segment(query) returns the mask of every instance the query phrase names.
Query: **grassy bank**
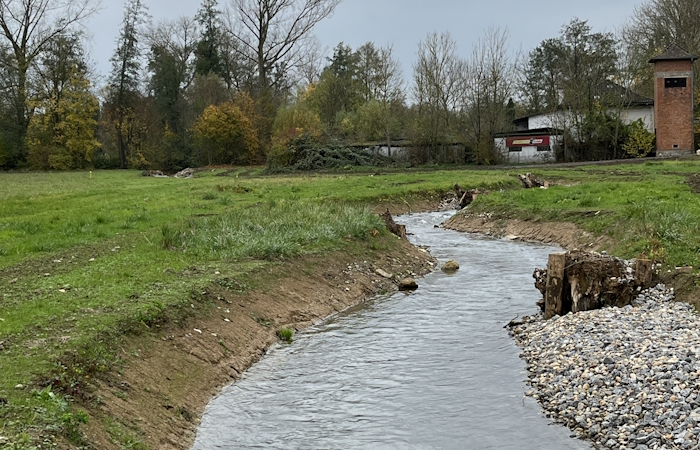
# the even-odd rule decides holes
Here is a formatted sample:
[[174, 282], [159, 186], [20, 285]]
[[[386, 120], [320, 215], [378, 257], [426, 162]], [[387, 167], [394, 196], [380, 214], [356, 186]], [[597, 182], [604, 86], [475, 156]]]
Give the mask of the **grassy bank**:
[[513, 218], [534, 221], [572, 222], [595, 235], [606, 235], [615, 243], [610, 250], [621, 257], [645, 257], [664, 262], [670, 266], [700, 266], [700, 199], [698, 195], [700, 163], [687, 161], [681, 162], [662, 162], [652, 161], [644, 164], [603, 167], [588, 166], [563, 170], [535, 170], [535, 175], [556, 184], [548, 190], [537, 189], [527, 190], [522, 189], [499, 192], [479, 198], [470, 209], [474, 213], [488, 212], [501, 219]]
[[[462, 187], [489, 190], [468, 209], [472, 213], [491, 213], [494, 220], [520, 219], [535, 222], [571, 222], [592, 233], [611, 237], [614, 253], [625, 257], [648, 256], [672, 266], [689, 265], [700, 266], [700, 200], [698, 194], [700, 162], [651, 162], [645, 164], [534, 170], [536, 175], [556, 184], [549, 190], [522, 190], [514, 170], [436, 170], [386, 174], [366, 173], [260, 177], [245, 169], [199, 172], [193, 180], [145, 178], [134, 172], [0, 174], [0, 422], [0, 448], [50, 448], [53, 443], [80, 446], [85, 414], [100, 407], [100, 398], [93, 395], [95, 379], [108, 379], [123, 369], [121, 345], [124, 339], [179, 323], [215, 308], [206, 292], [252, 293], [265, 287], [265, 275], [284, 262], [313, 255], [380, 253], [395, 250], [396, 243], [366, 206], [434, 204], [458, 182]], [[119, 448], [144, 448], [108, 416], [102, 420]], [[254, 321], [269, 324], [257, 315]]]
[[212, 307], [205, 293], [213, 287], [239, 293], [257, 289], [261, 274], [291, 258], [337, 252], [352, 253], [364, 249], [390, 251], [396, 244], [365, 205], [385, 202], [408, 204], [450, 189], [455, 182], [494, 189], [516, 185], [508, 174], [465, 173], [455, 178], [456, 173], [436, 171], [424, 174], [356, 175], [334, 175], [295, 177], [248, 177], [244, 170], [205, 172], [190, 180], [145, 178], [134, 172], [0, 174], [0, 411], [0, 448], [47, 448], [59, 441], [81, 446], [80, 428], [86, 417], [81, 410], [99, 407], [100, 398], [95, 398], [93, 381], [120, 372], [123, 362], [118, 350], [124, 337], [178, 323]]

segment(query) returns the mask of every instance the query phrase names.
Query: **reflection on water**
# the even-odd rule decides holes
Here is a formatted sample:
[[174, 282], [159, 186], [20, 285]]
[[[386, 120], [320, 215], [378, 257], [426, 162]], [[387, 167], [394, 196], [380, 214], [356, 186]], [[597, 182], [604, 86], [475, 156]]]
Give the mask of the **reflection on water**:
[[552, 248], [490, 239], [433, 228], [449, 216], [442, 212], [401, 217], [416, 244], [430, 245], [432, 253], [443, 262], [453, 258], [461, 264], [460, 272], [451, 277], [437, 271], [420, 281], [420, 289], [412, 295], [399, 294], [347, 312], [322, 325], [297, 335], [293, 345], [277, 348], [210, 404], [199, 428], [194, 449], [436, 449], [589, 449], [587, 444], [570, 438], [566, 428], [550, 425], [534, 401], [523, 398], [527, 374], [517, 348], [502, 326], [516, 316], [534, 312], [538, 293], [533, 287], [532, 268], [545, 265]]

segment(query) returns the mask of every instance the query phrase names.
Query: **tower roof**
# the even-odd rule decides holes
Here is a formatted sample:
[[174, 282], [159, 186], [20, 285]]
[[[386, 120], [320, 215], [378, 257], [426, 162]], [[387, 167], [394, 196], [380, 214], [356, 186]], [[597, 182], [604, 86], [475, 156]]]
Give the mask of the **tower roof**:
[[678, 45], [675, 44], [668, 47], [660, 54], [653, 58], [648, 62], [653, 63], [660, 61], [679, 60], [687, 60], [694, 61], [698, 59], [698, 56], [693, 55], [684, 50]]

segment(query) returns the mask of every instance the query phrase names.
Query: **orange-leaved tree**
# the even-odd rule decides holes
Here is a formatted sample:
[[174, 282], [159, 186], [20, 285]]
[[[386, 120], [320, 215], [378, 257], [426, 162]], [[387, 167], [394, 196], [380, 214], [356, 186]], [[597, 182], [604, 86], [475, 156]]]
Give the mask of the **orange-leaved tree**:
[[226, 102], [219, 105], [212, 105], [206, 108], [202, 114], [191, 127], [198, 146], [209, 165], [218, 164], [244, 164], [249, 163], [251, 156], [256, 154], [258, 149], [258, 139], [256, 131], [250, 119], [237, 106], [230, 102]]

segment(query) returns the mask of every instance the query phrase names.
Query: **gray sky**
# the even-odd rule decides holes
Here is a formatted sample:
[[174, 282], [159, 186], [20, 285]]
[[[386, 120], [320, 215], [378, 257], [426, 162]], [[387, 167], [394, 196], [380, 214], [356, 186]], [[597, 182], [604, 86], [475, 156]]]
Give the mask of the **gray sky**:
[[[395, 56], [401, 61], [406, 79], [411, 79], [411, 70], [418, 44], [430, 32], [449, 31], [458, 44], [458, 51], [465, 57], [470, 53], [473, 43], [483, 36], [484, 30], [492, 26], [508, 28], [511, 37], [509, 43], [513, 52], [521, 48], [527, 52], [536, 46], [544, 39], [558, 36], [561, 27], [575, 17], [588, 21], [595, 31], [614, 31], [628, 19], [641, 0], [483, 0], [479, 1], [449, 0], [343, 0], [332, 17], [317, 25], [315, 33], [321, 42], [330, 50], [342, 41], [355, 49], [369, 40], [380, 46], [393, 43]], [[110, 69], [109, 60], [113, 52], [123, 14], [123, 2], [119, 0], [103, 0], [102, 10], [89, 20], [87, 26], [93, 36], [91, 56], [100, 75], [106, 75]], [[164, 19], [173, 19], [183, 15], [194, 16], [201, 0], [145, 0], [154, 23]], [[220, 4], [225, 4], [227, 0], [219, 0]]]

